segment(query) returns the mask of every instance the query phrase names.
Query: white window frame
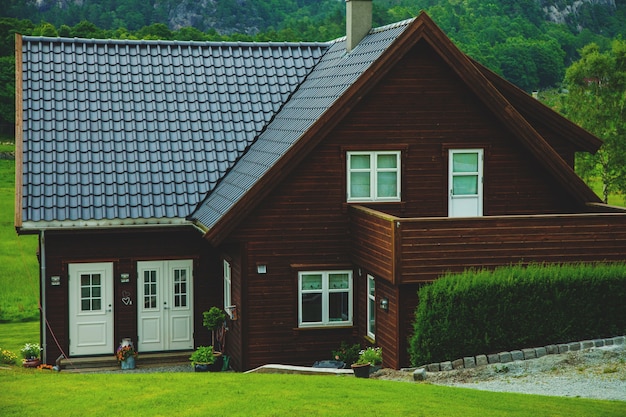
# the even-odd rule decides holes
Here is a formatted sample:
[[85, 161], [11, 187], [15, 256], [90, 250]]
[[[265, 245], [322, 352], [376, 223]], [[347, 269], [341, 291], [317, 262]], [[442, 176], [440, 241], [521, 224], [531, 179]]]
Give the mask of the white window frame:
[[[351, 151], [346, 154], [347, 166], [347, 188], [346, 193], [348, 202], [397, 202], [401, 201], [401, 151]], [[370, 190], [369, 197], [353, 197], [351, 194], [351, 174], [357, 172], [369, 172], [370, 182]], [[392, 197], [378, 197], [378, 185], [377, 180], [379, 172], [395, 172], [397, 177], [396, 188], [396, 195]], [[396, 156], [396, 168], [378, 168], [377, 164], [379, 155], [392, 155]], [[352, 156], [358, 156], [361, 155], [366, 155], [370, 157], [370, 167], [366, 169], [356, 168], [351, 167]]]
[[[298, 326], [302, 328], [311, 327], [332, 327], [351, 326], [353, 323], [353, 272], [350, 270], [328, 270], [326, 271], [300, 271], [298, 274]], [[303, 306], [302, 302], [303, 298], [303, 294], [309, 294], [312, 293], [320, 293], [322, 297], [322, 320], [318, 322], [303, 322]], [[335, 292], [348, 292], [348, 319], [340, 321], [330, 321], [329, 316], [329, 294]], [[332, 274], [347, 274], [349, 279], [348, 284], [348, 290], [334, 290], [329, 288], [329, 276]], [[322, 275], [322, 289], [306, 290], [302, 290], [302, 280], [305, 275]]]
[[232, 292], [231, 269], [231, 265], [225, 258], [223, 261], [223, 267], [224, 289], [224, 310], [228, 312], [230, 307], [232, 307]]
[[[375, 278], [371, 275], [367, 274], [367, 336], [374, 340], [375, 340], [376, 326], [376, 305], [375, 282]], [[372, 322], [374, 323], [374, 330], [371, 326]]]

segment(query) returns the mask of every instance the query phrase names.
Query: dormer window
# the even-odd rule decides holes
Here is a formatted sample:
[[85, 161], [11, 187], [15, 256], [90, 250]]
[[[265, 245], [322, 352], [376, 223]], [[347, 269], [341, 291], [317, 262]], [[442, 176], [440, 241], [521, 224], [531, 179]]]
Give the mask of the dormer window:
[[400, 151], [382, 151], [368, 152], [358, 151], [358, 152], [347, 152], [347, 202], [393, 202], [400, 201], [400, 186], [401, 182], [400, 173]]

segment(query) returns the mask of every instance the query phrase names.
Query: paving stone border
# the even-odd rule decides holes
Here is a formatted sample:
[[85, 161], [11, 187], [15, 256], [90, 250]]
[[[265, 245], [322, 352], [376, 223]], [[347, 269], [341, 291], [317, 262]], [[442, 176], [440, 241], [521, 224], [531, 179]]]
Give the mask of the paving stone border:
[[548, 355], [566, 353], [572, 351], [588, 350], [593, 348], [616, 345], [626, 345], [626, 336], [618, 336], [610, 338], [589, 340], [560, 344], [554, 344], [540, 347], [509, 351], [504, 351], [496, 354], [482, 355], [461, 358], [455, 360], [429, 364], [414, 368], [414, 379], [419, 380], [425, 377], [425, 372], [442, 372], [465, 368], [467, 369], [490, 364], [505, 363], [516, 361], [521, 361], [535, 359]]

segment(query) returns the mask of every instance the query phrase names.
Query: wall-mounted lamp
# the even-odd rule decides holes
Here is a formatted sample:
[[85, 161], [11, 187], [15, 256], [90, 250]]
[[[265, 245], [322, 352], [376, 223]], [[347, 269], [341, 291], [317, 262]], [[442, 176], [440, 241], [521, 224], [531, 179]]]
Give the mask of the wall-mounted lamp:
[[124, 273], [120, 274], [120, 282], [123, 283], [128, 283], [130, 279], [130, 275], [127, 273]]
[[381, 298], [380, 301], [380, 308], [385, 311], [388, 311], [389, 307], [389, 300], [386, 298]]
[[50, 276], [51, 286], [60, 286], [61, 284], [60, 276]]
[[263, 264], [257, 264], [257, 273], [260, 274], [266, 274], [267, 272], [267, 265]]

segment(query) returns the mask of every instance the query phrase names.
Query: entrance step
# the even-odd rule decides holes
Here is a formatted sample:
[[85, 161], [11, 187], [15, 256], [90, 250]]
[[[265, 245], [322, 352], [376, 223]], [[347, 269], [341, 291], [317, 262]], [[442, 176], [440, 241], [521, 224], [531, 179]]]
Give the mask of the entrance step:
[[[120, 365], [114, 355], [69, 358], [62, 359], [60, 363], [62, 372], [90, 372], [120, 369]], [[189, 358], [194, 351], [178, 351], [174, 352], [150, 353], [140, 353], [136, 359], [136, 368], [144, 368], [181, 365], [190, 364]]]

